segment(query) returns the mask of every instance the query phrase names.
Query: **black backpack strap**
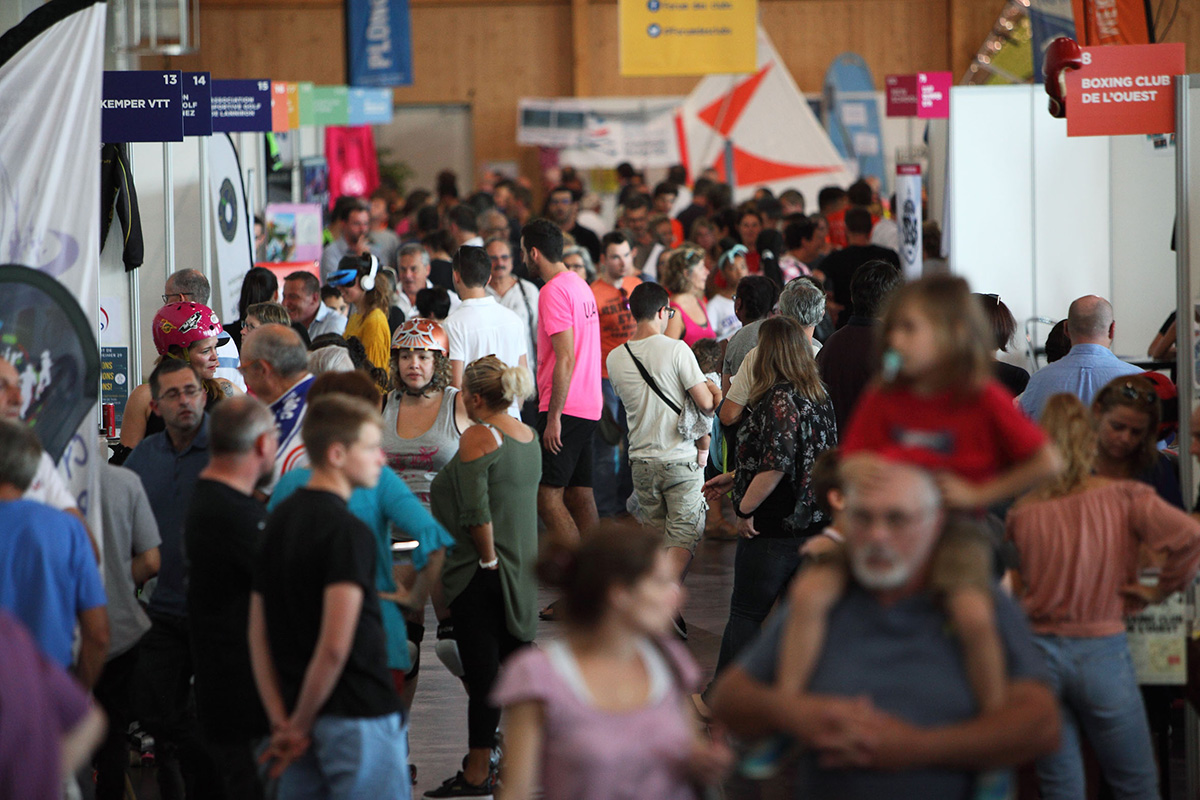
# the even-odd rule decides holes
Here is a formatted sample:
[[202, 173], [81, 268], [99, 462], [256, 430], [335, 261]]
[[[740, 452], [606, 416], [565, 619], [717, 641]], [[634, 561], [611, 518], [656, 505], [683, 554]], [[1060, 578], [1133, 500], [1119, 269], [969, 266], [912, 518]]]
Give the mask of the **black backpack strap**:
[[627, 341], [624, 346], [642, 377], [649, 386], [668, 407], [676, 414], [682, 414], [682, 409], [671, 400], [662, 392], [648, 372], [632, 351]]

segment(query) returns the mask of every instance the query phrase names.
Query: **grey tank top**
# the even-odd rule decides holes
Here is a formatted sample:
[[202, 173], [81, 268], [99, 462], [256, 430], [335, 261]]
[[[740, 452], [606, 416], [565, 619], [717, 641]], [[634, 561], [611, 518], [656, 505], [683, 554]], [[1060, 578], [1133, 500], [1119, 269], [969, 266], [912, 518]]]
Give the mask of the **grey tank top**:
[[448, 386], [444, 391], [442, 403], [432, 426], [421, 436], [408, 439], [402, 438], [396, 434], [397, 418], [401, 405], [400, 396], [394, 392], [390, 397], [383, 413], [383, 427], [382, 446], [390, 466], [428, 510], [430, 503], [430, 483], [436, 475], [457, 453], [461, 433], [457, 428], [455, 418], [455, 400], [458, 390]]

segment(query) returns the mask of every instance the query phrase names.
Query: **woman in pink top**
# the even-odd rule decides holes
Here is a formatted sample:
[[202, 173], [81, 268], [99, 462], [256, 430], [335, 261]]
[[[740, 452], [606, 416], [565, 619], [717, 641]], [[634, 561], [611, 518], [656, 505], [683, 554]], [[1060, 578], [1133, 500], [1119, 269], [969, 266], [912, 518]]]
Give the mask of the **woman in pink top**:
[[702, 338], [715, 338], [715, 334], [708, 322], [708, 309], [705, 297], [705, 286], [708, 274], [703, 251], [693, 246], [685, 245], [669, 253], [660, 262], [660, 282], [671, 295], [670, 307], [673, 311], [664, 334], [671, 338], [681, 339], [690, 347]]
[[506, 751], [502, 767], [500, 800], [527, 800], [540, 784], [545, 800], [614, 800], [633, 797], [660, 800], [695, 800], [699, 783], [716, 782], [731, 761], [728, 748], [701, 738], [687, 699], [698, 683], [699, 673], [688, 653], [678, 642], [665, 638], [681, 602], [681, 587], [659, 537], [629, 526], [607, 525], [590, 535], [574, 554], [545, 573], [563, 590], [560, 606], [569, 624], [565, 638], [518, 651], [506, 664], [492, 694], [492, 702], [503, 709]]
[[[1085, 792], [1080, 736], [1084, 734], [1095, 750], [1105, 778], [1117, 798], [1158, 798], [1157, 774], [1146, 717], [1126, 641], [1124, 616], [1187, 586], [1200, 566], [1200, 523], [1159, 498], [1151, 486], [1130, 480], [1115, 480], [1092, 475], [1097, 439], [1087, 411], [1075, 396], [1062, 394], [1050, 398], [1040, 420], [1065, 458], [1066, 468], [1055, 482], [1022, 498], [1007, 515], [1007, 533], [1019, 552], [1023, 602], [1062, 706], [1062, 744], [1058, 752], [1036, 762], [1043, 799], [1082, 798]], [[1138, 579], [1139, 551], [1142, 546], [1166, 558], [1157, 586], [1142, 585]]]

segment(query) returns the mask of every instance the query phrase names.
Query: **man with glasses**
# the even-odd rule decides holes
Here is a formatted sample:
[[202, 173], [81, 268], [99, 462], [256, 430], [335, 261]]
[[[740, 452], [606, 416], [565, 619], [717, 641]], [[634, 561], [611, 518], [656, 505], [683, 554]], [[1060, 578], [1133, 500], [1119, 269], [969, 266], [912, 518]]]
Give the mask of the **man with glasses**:
[[164, 358], [150, 375], [151, 408], [163, 418], [165, 430], [142, 439], [123, 465], [140, 476], [160, 533], [160, 568], [147, 611], [152, 625], [141, 641], [135, 705], [140, 720], [155, 740], [159, 785], [164, 797], [181, 797], [180, 787], [186, 785], [200, 796], [220, 796], [218, 769], [202, 744], [191, 698], [192, 667], [186, 590], [187, 570], [183, 542], [184, 521], [199, 474], [209, 464], [209, 440], [204, 390], [196, 372], [184, 360]]
[[701, 412], [711, 413], [721, 401], [721, 390], [704, 376], [691, 349], [682, 341], [663, 336], [668, 321], [674, 312], [665, 289], [655, 282], [638, 285], [630, 295], [629, 312], [637, 324], [629, 340], [608, 355], [607, 364], [611, 390], [619, 397], [628, 420], [628, 459], [632, 466], [632, 488], [637, 500], [638, 520], [664, 532], [664, 544], [681, 581], [704, 528], [707, 506], [703, 497], [704, 470], [699, 464], [695, 440], [678, 433], [679, 412], [689, 395]]
[[1059, 722], [1056, 702], [1024, 616], [1014, 601], [998, 589], [994, 594], [997, 627], [1004, 646], [1009, 674], [1006, 700], [1000, 708], [980, 715], [963, 665], [960, 643], [946, 632], [947, 614], [929, 586], [930, 557], [947, 521], [934, 477], [918, 468], [859, 455], [843, 466], [844, 508], [842, 532], [852, 581], [826, 618], [827, 629], [813, 675], [799, 695], [777, 689], [775, 675], [787, 611], [775, 614], [757, 640], [720, 676], [709, 698], [714, 714], [738, 736], [756, 738], [779, 733], [798, 741], [803, 749], [795, 768], [795, 792], [806, 796], [847, 798], [909, 797], [972, 798], [977, 772], [1026, 762], [1057, 749]]
[[[606, 365], [609, 354], [629, 340], [637, 324], [629, 309], [630, 295], [642, 282], [633, 272], [633, 254], [630, 242], [622, 232], [614, 231], [606, 234], [601, 241], [603, 252], [596, 279], [591, 285], [599, 314], [601, 383], [606, 418], [620, 429], [626, 429], [625, 411], [613, 388]], [[628, 442], [624, 434], [614, 443], [611, 436], [612, 426], [606, 426], [610, 435], [606, 440], [604, 428], [596, 430], [594, 446], [594, 491], [599, 517], [615, 517], [625, 512], [626, 502], [633, 489], [628, 452]]]
[[298, 334], [292, 328], [277, 324], [269, 324], [257, 328], [244, 338], [241, 371], [251, 392], [269, 407], [274, 415], [278, 434], [274, 473], [270, 481], [259, 487], [260, 492], [269, 495], [282, 474], [298, 467], [308, 466], [309, 462], [300, 433], [307, 402], [307, 394], [315, 378], [308, 370], [307, 351]]
[[1106, 299], [1093, 295], [1077, 298], [1069, 307], [1065, 331], [1071, 342], [1071, 348], [1066, 356], [1038, 370], [1031, 378], [1019, 400], [1020, 407], [1031, 419], [1038, 420], [1046, 401], [1056, 393], [1075, 394], [1089, 408], [1095, 394], [1113, 378], [1142, 373], [1141, 368], [1122, 362], [1110, 351], [1115, 332], [1112, 306]]

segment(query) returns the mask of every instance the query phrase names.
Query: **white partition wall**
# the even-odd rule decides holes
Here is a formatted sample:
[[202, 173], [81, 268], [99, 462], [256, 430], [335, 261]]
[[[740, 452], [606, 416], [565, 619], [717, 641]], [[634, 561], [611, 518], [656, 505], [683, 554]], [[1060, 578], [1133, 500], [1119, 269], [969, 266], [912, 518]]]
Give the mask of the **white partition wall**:
[[[1174, 304], [1175, 281], [1169, 231], [1174, 214], [1173, 160], [1155, 149], [1147, 137], [1067, 137], [1065, 121], [1050, 118], [1041, 86], [954, 87], [950, 125], [950, 170], [953, 177], [950, 220], [951, 266], [979, 291], [1000, 293], [1019, 321], [1019, 331], [1028, 317], [1063, 318], [1072, 299], [1085, 294], [1098, 294], [1112, 300], [1118, 327], [1113, 349], [1122, 356], [1143, 358], [1148, 344]], [[1036, 330], [1043, 339], [1049, 328], [1040, 325]]]

